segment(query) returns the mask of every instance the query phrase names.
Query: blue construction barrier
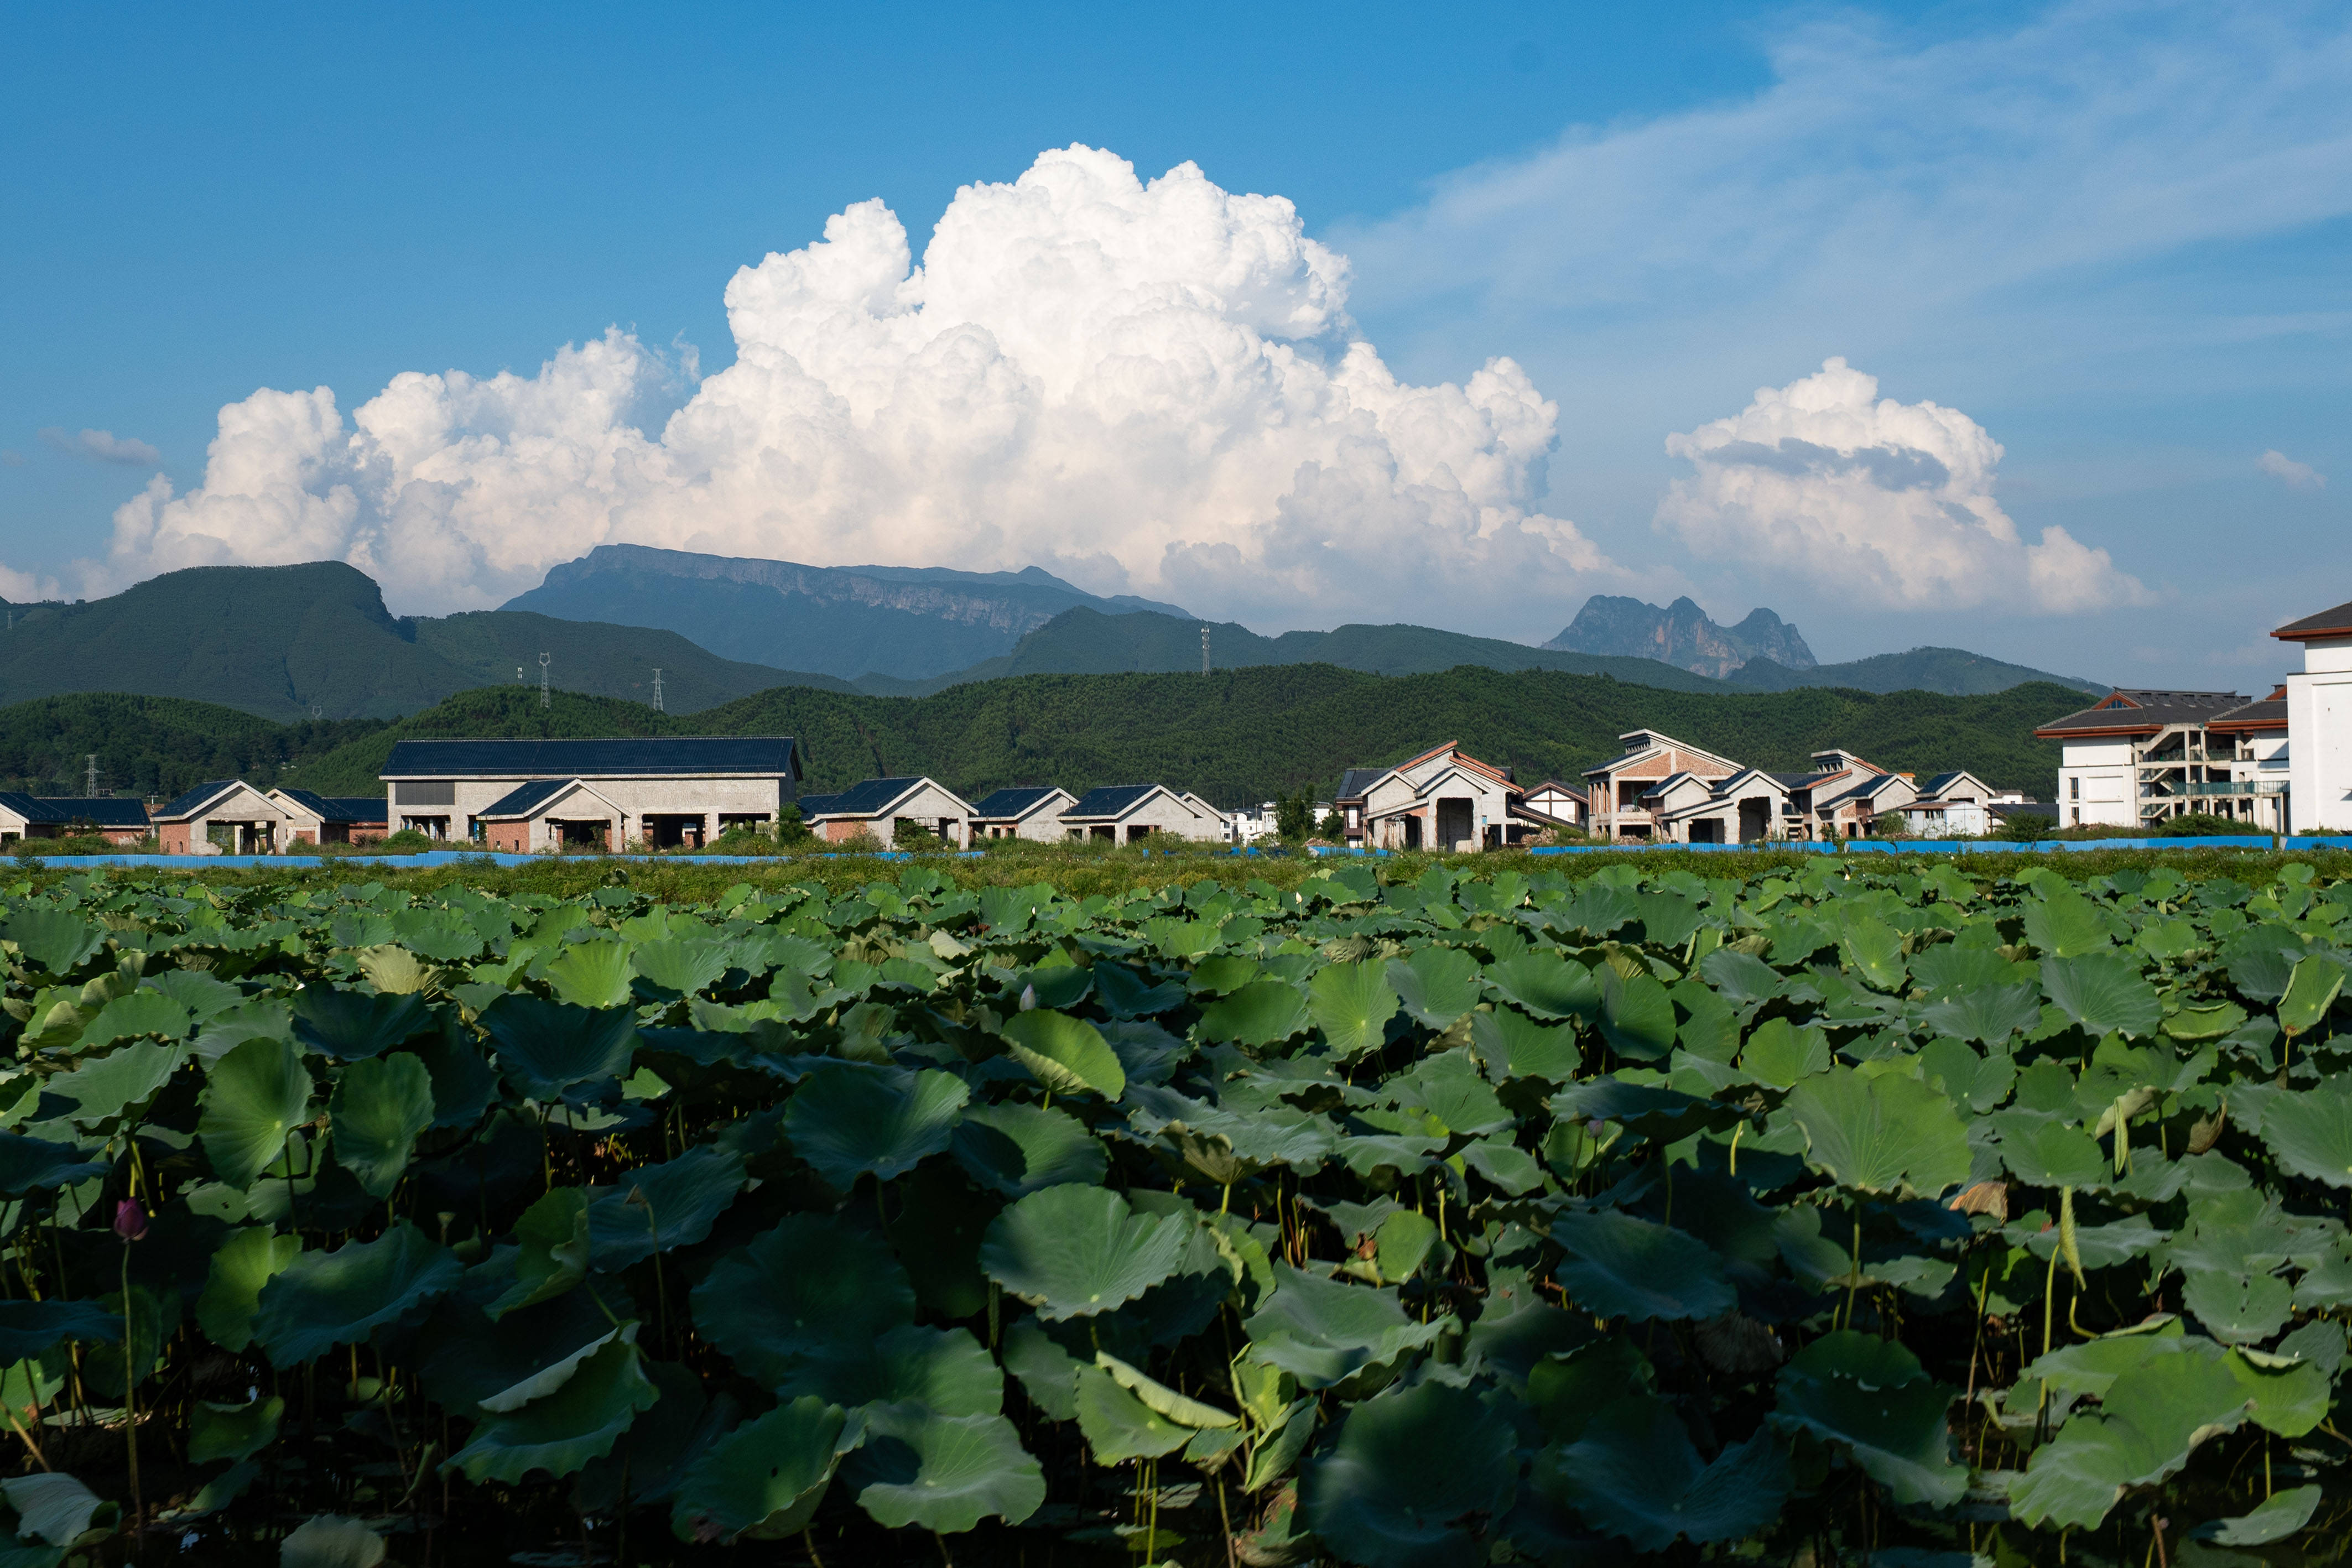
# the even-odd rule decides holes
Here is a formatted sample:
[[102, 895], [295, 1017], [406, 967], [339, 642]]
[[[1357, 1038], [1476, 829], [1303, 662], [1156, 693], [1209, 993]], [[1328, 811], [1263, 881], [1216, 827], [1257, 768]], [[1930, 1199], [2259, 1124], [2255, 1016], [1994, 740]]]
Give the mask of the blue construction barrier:
[[[2105, 850], [2156, 850], [2196, 847], [2276, 851], [2282, 842], [2268, 836], [2224, 835], [2219, 836], [2086, 840], [2010, 841], [1910, 841], [1906, 840], [1773, 841], [1752, 843], [1696, 843], [1633, 841], [1613, 844], [1536, 847], [1530, 852], [1540, 855], [1625, 852], [1770, 852], [1828, 853], [1932, 854], [2090, 852]], [[2352, 838], [2293, 838], [2283, 841], [2287, 850], [2329, 847], [2352, 848]]]
[[862, 856], [831, 852], [762, 856], [719, 855], [588, 854], [566, 856], [481, 851], [437, 851], [381, 855], [174, 855], [124, 853], [49, 856], [22, 851], [14, 858], [53, 869], [89, 866], [143, 867], [163, 869], [257, 869], [341, 866], [361, 869], [412, 870], [455, 865], [493, 865], [502, 867], [588, 862], [602, 863], [728, 865], [771, 865], [797, 861], [861, 858], [900, 862], [934, 858], [982, 859], [981, 851], [917, 852], [893, 850], [875, 852]]
[[2352, 849], [2352, 836], [2326, 835], [2289, 836], [2283, 841], [2286, 850]]

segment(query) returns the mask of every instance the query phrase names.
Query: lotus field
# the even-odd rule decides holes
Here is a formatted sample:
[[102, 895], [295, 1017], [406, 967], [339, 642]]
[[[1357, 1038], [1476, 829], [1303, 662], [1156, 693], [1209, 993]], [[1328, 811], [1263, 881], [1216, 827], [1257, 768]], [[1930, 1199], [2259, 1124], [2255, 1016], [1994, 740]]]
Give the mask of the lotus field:
[[1291, 888], [1211, 882], [1073, 900], [1046, 886], [966, 889], [924, 866], [845, 894], [775, 882], [688, 907], [614, 884], [585, 897], [78, 875], [0, 893], [12, 1050], [0, 1153], [5, 1566], [172, 1555], [191, 1563], [1340, 1563], [1402, 1568], [1750, 1556], [1776, 1562], [2250, 1563], [2339, 1552], [2352, 1443], [2331, 1414], [2352, 1300], [2352, 1036], [2333, 1037], [2352, 888], [2266, 862], [2256, 884], [2160, 867], [2069, 879], [1822, 862], [1740, 882], [1615, 866], [1587, 876], [1319, 871]]

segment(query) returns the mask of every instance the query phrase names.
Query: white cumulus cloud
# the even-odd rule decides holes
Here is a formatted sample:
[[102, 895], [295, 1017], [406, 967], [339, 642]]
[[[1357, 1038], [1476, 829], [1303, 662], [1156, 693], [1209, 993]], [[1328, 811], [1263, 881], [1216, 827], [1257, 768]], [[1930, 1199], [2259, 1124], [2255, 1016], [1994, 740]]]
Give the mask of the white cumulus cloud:
[[[877, 200], [830, 217], [822, 240], [739, 270], [724, 295], [737, 355], [651, 433], [632, 421], [676, 373], [663, 357], [620, 330], [560, 351], [532, 376], [403, 373], [344, 418], [332, 391], [263, 391], [223, 409], [202, 484], [180, 495], [160, 476], [119, 511], [104, 578], [118, 583], [186, 564], [344, 559], [377, 576], [404, 609], [448, 610], [496, 604], [597, 543], [624, 541], [822, 564], [921, 564], [1003, 570], [1037, 563], [1094, 588], [1179, 599], [1199, 611], [1287, 627], [1373, 613], [1539, 634], [1613, 566], [1570, 523], [1538, 508], [1559, 413], [1512, 360], [1496, 358], [1461, 384], [1403, 384], [1349, 321], [1347, 260], [1309, 237], [1287, 199], [1224, 192], [1188, 162], [1147, 183], [1113, 153], [1076, 146], [1043, 154], [1017, 182], [961, 188], [917, 263], [901, 221]], [[1528, 606], [1527, 628], [1494, 626], [1496, 600]]]
[[1656, 525], [1702, 557], [1848, 594], [1876, 608], [1957, 609], [1992, 603], [2009, 609], [2065, 613], [2149, 600], [2138, 580], [2117, 570], [2105, 550], [2088, 548], [2054, 525], [2029, 545], [1991, 493], [2002, 447], [1965, 413], [1927, 402], [1909, 404], [1877, 397], [1877, 380], [1832, 357], [1820, 371], [1780, 388], [1760, 388], [1744, 412], [1667, 438], [1667, 451], [1690, 462], [1696, 472], [1675, 482], [1656, 512]]
[[119, 437], [108, 430], [85, 428], [73, 434], [58, 427], [46, 427], [37, 433], [45, 443], [62, 452], [94, 462], [136, 467], [160, 467], [162, 460], [159, 451], [152, 444], [135, 438]]
[[2275, 449], [2268, 449], [2257, 460], [2257, 466], [2263, 472], [2280, 480], [2291, 489], [2314, 491], [2326, 487], [2326, 476], [2311, 465], [2290, 458]]

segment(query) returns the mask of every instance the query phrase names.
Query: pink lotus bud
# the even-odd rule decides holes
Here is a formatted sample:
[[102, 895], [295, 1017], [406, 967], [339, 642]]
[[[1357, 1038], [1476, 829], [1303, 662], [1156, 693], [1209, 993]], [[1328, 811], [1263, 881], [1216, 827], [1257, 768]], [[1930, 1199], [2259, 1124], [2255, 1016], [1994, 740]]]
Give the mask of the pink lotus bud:
[[112, 1224], [113, 1231], [127, 1242], [142, 1239], [148, 1230], [148, 1215], [142, 1205], [136, 1198], [124, 1198], [118, 1203]]

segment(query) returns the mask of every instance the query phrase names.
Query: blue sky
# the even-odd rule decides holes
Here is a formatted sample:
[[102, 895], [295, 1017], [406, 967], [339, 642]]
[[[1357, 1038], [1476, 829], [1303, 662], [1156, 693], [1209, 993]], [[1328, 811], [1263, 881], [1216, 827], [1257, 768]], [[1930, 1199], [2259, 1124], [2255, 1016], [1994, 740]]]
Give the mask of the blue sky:
[[[1536, 639], [1559, 629], [1586, 591], [1689, 592], [1727, 622], [1761, 601], [1798, 622], [1825, 660], [1936, 641], [2121, 683], [2262, 686], [2283, 667], [2266, 627], [2352, 596], [2352, 35], [2340, 10], [2167, 6], [1192, 7], [1148, 13], [1033, 5], [849, 12], [831, 8], [411, 7], [368, 16], [8, 7], [0, 111], [9, 168], [0, 278], [11, 367], [0, 396], [0, 563], [75, 588], [155, 460], [181, 495], [200, 485], [219, 411], [260, 389], [333, 388], [347, 414], [405, 371], [534, 373], [559, 348], [620, 329], [706, 377], [735, 358], [722, 289], [738, 268], [815, 242], [830, 215], [878, 196], [903, 220], [916, 254], [961, 185], [1016, 180], [1045, 150], [1081, 143], [1115, 152], [1147, 180], [1189, 159], [1223, 191], [1288, 197], [1307, 235], [1349, 256], [1344, 324], [1407, 383], [1458, 382], [1507, 354], [1559, 412], [1520, 509], [1573, 522], [1579, 567], [1420, 598], [1370, 580], [1328, 600], [1332, 616], [1423, 621]], [[1966, 416], [1946, 465], [2000, 443], [1998, 468], [1957, 505], [1996, 509], [2020, 538], [1927, 577], [1846, 571], [1810, 525], [1902, 533], [1938, 523], [1830, 465], [1761, 501], [1735, 457], [1668, 454], [1667, 437], [1737, 419], [1735, 455], [1761, 434], [1818, 445], [1819, 430], [1746, 409], [1756, 391], [1806, 382], [1832, 356], [1877, 379], [1879, 397]], [[2109, 563], [2028, 593], [2029, 547], [2053, 528]], [[1283, 597], [1197, 575], [1203, 609], [1279, 630]], [[650, 429], [694, 390], [688, 377], [642, 394], [632, 416]], [[765, 553], [816, 559], [822, 540], [784, 536]]]

